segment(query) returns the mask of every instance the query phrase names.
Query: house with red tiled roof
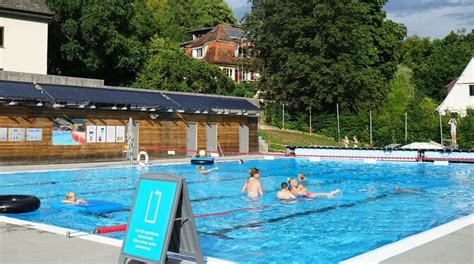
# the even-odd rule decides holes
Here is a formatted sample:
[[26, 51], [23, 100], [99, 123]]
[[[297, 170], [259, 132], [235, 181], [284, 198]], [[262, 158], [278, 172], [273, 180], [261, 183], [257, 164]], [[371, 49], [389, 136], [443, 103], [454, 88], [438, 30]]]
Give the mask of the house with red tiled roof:
[[257, 74], [251, 71], [244, 61], [250, 57], [251, 43], [245, 38], [245, 33], [241, 28], [227, 24], [220, 24], [214, 27], [198, 29], [189, 32], [193, 38], [192, 40], [182, 44], [185, 50], [186, 54], [193, 58], [205, 60], [207, 63], [219, 66], [231, 79], [238, 83], [250, 81], [255, 81]]

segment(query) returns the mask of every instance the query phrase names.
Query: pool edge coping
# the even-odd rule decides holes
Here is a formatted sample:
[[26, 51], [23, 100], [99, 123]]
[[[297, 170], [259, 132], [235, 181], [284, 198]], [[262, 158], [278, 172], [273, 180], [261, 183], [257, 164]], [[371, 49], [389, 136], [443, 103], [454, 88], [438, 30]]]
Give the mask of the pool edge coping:
[[340, 262], [340, 264], [373, 263], [379, 263], [393, 257], [413, 249], [450, 234], [470, 225], [474, 224], [474, 214], [467, 215], [441, 225], [422, 232], [382, 246], [375, 249], [353, 257]]
[[[119, 239], [111, 238], [67, 228], [28, 221], [10, 217], [0, 215], [0, 222], [16, 225], [24, 227], [43, 231], [72, 238], [78, 238], [97, 243], [105, 244], [106, 245], [116, 247], [121, 250], [123, 241]], [[236, 262], [234, 262], [223, 259], [216, 258], [214, 257], [204, 256], [205, 262], [211, 264], [232, 264]], [[180, 257], [180, 254], [173, 252], [168, 252], [172, 255]]]

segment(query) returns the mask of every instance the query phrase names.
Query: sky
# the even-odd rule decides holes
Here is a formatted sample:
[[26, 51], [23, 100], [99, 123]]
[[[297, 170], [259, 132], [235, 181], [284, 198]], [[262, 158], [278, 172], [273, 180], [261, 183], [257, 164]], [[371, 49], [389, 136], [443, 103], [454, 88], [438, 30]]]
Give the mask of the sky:
[[[455, 31], [464, 27], [469, 33], [474, 27], [474, 0], [389, 0], [384, 9], [387, 13], [387, 17], [394, 21], [405, 24], [408, 30], [408, 35], [418, 35], [423, 37], [442, 38], [447, 35], [450, 31]], [[250, 4], [245, 0], [224, 0], [231, 6], [239, 20], [242, 18], [245, 13], [250, 11]]]

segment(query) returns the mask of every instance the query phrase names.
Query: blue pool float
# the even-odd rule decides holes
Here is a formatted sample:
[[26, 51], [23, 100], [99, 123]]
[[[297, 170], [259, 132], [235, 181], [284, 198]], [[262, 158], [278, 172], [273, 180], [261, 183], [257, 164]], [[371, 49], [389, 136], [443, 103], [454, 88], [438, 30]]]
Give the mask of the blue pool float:
[[107, 212], [120, 210], [124, 208], [125, 207], [121, 204], [107, 201], [99, 200], [87, 200], [87, 203], [81, 204], [79, 204], [57, 203], [53, 205], [54, 208], [64, 210], [72, 210], [80, 212], [97, 213], [103, 213]]
[[209, 164], [214, 164], [214, 157], [195, 157], [191, 158], [191, 164], [198, 164], [196, 165], [202, 164], [200, 165]]

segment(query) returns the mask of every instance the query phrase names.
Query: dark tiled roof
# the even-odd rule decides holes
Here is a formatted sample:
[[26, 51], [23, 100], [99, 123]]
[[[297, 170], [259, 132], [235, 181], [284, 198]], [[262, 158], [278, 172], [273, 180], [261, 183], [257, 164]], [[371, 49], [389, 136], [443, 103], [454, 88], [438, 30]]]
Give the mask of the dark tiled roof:
[[49, 9], [44, 0], [0, 0], [0, 10], [6, 10], [24, 13], [44, 15], [47, 16], [53, 16], [53, 12]]
[[239, 38], [231, 37], [228, 32], [235, 32], [244, 32], [239, 28], [237, 28], [227, 24], [220, 24], [210, 31], [203, 36], [193, 41], [185, 47], [197, 47], [202, 46], [206, 43], [213, 41], [223, 41], [240, 43], [241, 39]]

